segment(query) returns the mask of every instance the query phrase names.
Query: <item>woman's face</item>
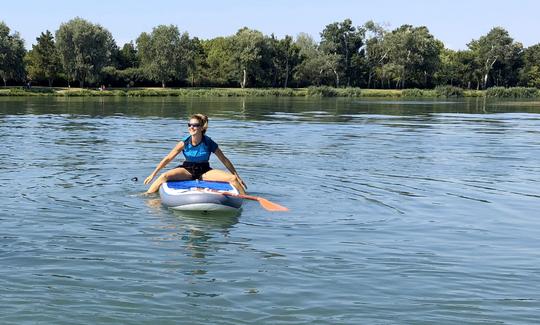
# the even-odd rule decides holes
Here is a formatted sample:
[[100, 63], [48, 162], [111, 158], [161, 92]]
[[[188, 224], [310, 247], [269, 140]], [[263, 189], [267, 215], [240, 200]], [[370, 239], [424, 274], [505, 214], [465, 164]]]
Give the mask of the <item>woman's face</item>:
[[189, 123], [188, 124], [188, 128], [189, 134], [193, 136], [194, 135], [202, 132], [202, 125], [200, 121], [196, 119], [190, 119]]

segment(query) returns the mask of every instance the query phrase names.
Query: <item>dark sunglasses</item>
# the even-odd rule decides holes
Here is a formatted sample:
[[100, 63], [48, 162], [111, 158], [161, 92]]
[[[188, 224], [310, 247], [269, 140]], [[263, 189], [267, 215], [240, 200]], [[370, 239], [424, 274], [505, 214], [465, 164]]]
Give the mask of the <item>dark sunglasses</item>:
[[188, 127], [190, 127], [199, 128], [201, 125], [197, 123], [197, 124], [188, 123], [188, 125], [187, 123]]

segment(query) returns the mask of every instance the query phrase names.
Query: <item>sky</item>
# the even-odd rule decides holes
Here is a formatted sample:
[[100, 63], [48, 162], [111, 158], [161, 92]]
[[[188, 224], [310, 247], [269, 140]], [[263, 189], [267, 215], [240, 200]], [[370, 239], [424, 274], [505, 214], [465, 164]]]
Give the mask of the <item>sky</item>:
[[416, 26], [427, 26], [431, 33], [448, 48], [456, 50], [465, 49], [470, 41], [488, 33], [496, 25], [506, 29], [514, 39], [526, 47], [540, 43], [540, 1], [526, 0], [424, 0], [379, 0], [375, 1], [331, 0], [233, 0], [177, 1], [155, 0], [151, 1], [123, 0], [96, 0], [83, 2], [59, 0], [21, 0], [15, 1], [6, 1], [0, 5], [0, 21], [4, 21], [12, 31], [20, 32], [28, 50], [42, 31], [49, 30], [55, 32], [61, 24], [78, 16], [96, 24], [100, 24], [111, 32], [119, 46], [134, 40], [143, 32], [151, 32], [152, 28], [161, 24], [178, 26], [181, 32], [187, 31], [190, 35], [203, 39], [232, 35], [244, 26], [261, 31], [266, 35], [275, 34], [279, 39], [287, 35], [296, 36], [300, 33], [306, 33], [312, 36], [316, 41], [320, 41], [320, 33], [326, 25], [349, 18], [356, 27], [370, 20], [383, 24], [390, 30], [405, 24]]

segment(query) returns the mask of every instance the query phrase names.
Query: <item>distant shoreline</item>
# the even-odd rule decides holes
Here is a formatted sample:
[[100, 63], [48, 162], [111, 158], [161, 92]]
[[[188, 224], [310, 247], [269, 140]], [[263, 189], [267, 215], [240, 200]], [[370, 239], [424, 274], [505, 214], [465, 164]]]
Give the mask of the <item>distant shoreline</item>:
[[359, 98], [363, 97], [374, 98], [380, 97], [399, 98], [438, 98], [469, 97], [516, 98], [540, 98], [540, 90], [535, 88], [513, 87], [509, 88], [495, 87], [484, 90], [465, 90], [457, 87], [449, 86], [438, 87], [434, 89], [373, 89], [351, 88], [336, 88], [327, 86], [303, 88], [175, 88], [113, 88], [102, 90], [95, 88], [85, 88], [45, 87], [38, 86], [28, 89], [21, 87], [14, 87], [0, 88], [0, 97], [47, 96], [78, 97], [109, 97], [113, 96], [120, 97], [355, 97]]

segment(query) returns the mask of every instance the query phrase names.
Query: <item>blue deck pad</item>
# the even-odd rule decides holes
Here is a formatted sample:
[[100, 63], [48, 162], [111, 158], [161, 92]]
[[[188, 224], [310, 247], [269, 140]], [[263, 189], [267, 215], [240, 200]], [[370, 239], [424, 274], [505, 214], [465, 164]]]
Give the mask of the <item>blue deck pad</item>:
[[185, 181], [168, 181], [167, 184], [169, 188], [179, 190], [183, 189], [198, 188], [206, 188], [214, 190], [225, 191], [230, 191], [234, 189], [229, 183], [223, 182], [208, 181], [190, 180]]

